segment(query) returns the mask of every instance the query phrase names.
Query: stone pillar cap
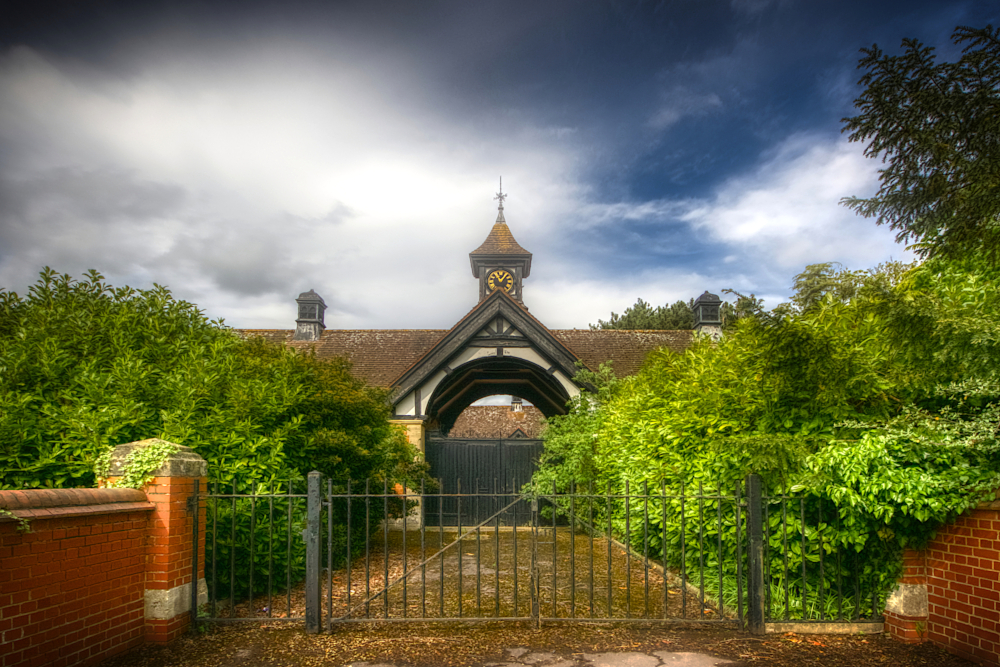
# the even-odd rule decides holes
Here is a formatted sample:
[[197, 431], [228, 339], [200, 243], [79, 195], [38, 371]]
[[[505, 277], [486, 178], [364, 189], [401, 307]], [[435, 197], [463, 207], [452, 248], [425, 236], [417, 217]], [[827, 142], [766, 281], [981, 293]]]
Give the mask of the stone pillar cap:
[[173, 443], [157, 438], [152, 438], [116, 446], [112, 454], [109, 472], [109, 476], [114, 477], [122, 476], [124, 461], [132, 451], [144, 448], [157, 443], [173, 444], [179, 450], [166, 460], [158, 469], [150, 474], [155, 477], [207, 477], [207, 462], [190, 447]]

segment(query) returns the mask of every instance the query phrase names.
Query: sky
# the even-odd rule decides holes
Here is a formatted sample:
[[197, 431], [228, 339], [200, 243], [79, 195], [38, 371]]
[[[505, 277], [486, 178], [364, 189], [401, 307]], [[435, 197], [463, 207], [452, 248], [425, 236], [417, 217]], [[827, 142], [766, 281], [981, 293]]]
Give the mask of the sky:
[[657, 305], [730, 289], [763, 297], [768, 307], [788, 300], [795, 275], [814, 262], [837, 262], [855, 270], [913, 257], [889, 231], [839, 205], [840, 198], [876, 192], [878, 164], [840, 132], [859, 92], [858, 49], [875, 43], [894, 54], [906, 36], [936, 47], [944, 60], [958, 57], [949, 37], [956, 26], [1000, 23], [1000, 6], [986, 1], [739, 0], [462, 2], [185, 2], [14, 2], [0, 20], [0, 287], [23, 294], [45, 266], [76, 276], [95, 268], [112, 284], [146, 288], [156, 283], [237, 328], [293, 328], [296, 295], [312, 288], [325, 298], [327, 328], [449, 328], [477, 303], [478, 289], [467, 255], [485, 239], [496, 217], [495, 197], [502, 176], [506, 219], [517, 241], [534, 255], [523, 298], [532, 313], [550, 328], [584, 328], [642, 299]]

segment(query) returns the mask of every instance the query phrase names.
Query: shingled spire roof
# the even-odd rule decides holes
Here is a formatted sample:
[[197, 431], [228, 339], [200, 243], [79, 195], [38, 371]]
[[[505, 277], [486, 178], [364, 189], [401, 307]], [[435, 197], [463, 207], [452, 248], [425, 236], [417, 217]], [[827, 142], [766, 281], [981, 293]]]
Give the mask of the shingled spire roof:
[[504, 213], [504, 201], [507, 196], [502, 190], [502, 180], [501, 189], [495, 198], [499, 200], [498, 213], [495, 224], [484, 242], [469, 254], [473, 276], [481, 277], [477, 269], [477, 263], [495, 261], [505, 263], [514, 259], [523, 264], [522, 278], [529, 275], [532, 254], [519, 245], [513, 236], [505, 220]]
[[469, 254], [474, 255], [528, 255], [532, 254], [517, 243], [503, 217], [503, 212], [501, 208], [496, 222], [483, 244]]

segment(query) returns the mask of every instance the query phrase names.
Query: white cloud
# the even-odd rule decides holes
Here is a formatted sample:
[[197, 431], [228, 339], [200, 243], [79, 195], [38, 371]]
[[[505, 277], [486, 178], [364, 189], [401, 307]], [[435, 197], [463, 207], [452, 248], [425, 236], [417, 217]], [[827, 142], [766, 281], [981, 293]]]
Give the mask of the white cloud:
[[695, 93], [682, 86], [676, 86], [669, 91], [663, 94], [663, 102], [659, 109], [653, 113], [648, 123], [655, 130], [663, 130], [673, 125], [686, 116], [702, 115], [711, 110], [722, 108], [722, 101], [716, 93]]
[[712, 199], [692, 206], [681, 218], [715, 239], [735, 248], [753, 249], [764, 255], [773, 266], [784, 269], [796, 269], [819, 261], [838, 261], [853, 267], [870, 267], [894, 254], [900, 259], [906, 253], [894, 242], [894, 236], [888, 229], [877, 227], [838, 203], [845, 195], [870, 195], [877, 186], [877, 163], [863, 157], [861, 147], [842, 138], [836, 140], [802, 134], [787, 139], [752, 172], [723, 184]]
[[[535, 255], [525, 294], [532, 313], [553, 328], [583, 328], [633, 304], [637, 297], [662, 304], [729, 287], [777, 298], [806, 263], [837, 260], [850, 267], [870, 266], [900, 252], [888, 234], [836, 204], [840, 197], [872, 190], [875, 170], [852, 144], [814, 136], [795, 136], [764, 157], [756, 169], [726, 182], [708, 199], [601, 202], [576, 173], [589, 154], [574, 128], [536, 124], [518, 114], [491, 116], [486, 122], [449, 110], [448, 100], [404, 61], [382, 64], [378, 76], [347, 65], [339, 54], [296, 44], [272, 48], [150, 56], [137, 53], [129, 76], [111, 75], [53, 59], [23, 47], [0, 55], [0, 286], [22, 292], [45, 264], [76, 275], [95, 267], [115, 283], [146, 287], [155, 281], [237, 327], [291, 328], [297, 293], [313, 287], [327, 300], [327, 326], [338, 328], [447, 328], [476, 304], [477, 288], [466, 256], [485, 239], [496, 214], [492, 197], [500, 174], [510, 195], [505, 214], [518, 241]], [[684, 114], [707, 113], [722, 103], [712, 92], [686, 92], [665, 104], [656, 121], [664, 127]], [[687, 243], [713, 249], [695, 270], [680, 265], [676, 236], [683, 233]], [[618, 252], [645, 257], [630, 270], [602, 270]], [[599, 246], [602, 232], [617, 245]]]

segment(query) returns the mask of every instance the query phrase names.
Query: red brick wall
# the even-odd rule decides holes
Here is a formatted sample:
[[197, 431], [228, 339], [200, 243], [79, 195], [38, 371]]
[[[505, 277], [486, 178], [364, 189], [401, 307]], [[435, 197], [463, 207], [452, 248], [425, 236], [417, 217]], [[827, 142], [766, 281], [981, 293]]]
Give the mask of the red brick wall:
[[1000, 511], [993, 509], [978, 509], [966, 513], [952, 524], [942, 529], [926, 550], [926, 572], [928, 592], [928, 609], [927, 638], [950, 649], [953, 653], [990, 665], [1000, 665], [1000, 554]]
[[950, 652], [984, 665], [1000, 666], [1000, 506], [995, 502], [967, 512], [953, 523], [940, 529], [935, 538], [923, 552], [908, 552], [902, 583], [925, 583], [927, 591], [928, 612], [926, 618], [903, 617], [886, 612], [886, 630], [905, 641], [931, 641], [947, 648]]
[[[194, 492], [193, 478], [183, 477], [155, 477], [146, 488], [146, 496], [156, 506], [149, 519], [147, 558], [147, 569], [144, 587], [148, 590], [168, 590], [191, 582], [192, 528], [192, 518], [187, 508], [187, 500]], [[168, 620], [149, 619], [146, 623], [145, 638], [148, 643], [168, 643], [186, 631], [188, 623], [186, 616]], [[204, 555], [205, 543], [205, 501], [202, 500], [199, 513], [199, 553]], [[200, 481], [200, 494], [207, 493], [207, 480], [203, 477]], [[204, 577], [203, 558], [199, 563], [199, 579]]]
[[[926, 616], [915, 617], [895, 613], [887, 609], [884, 614], [885, 618], [885, 630], [895, 638], [907, 643], [918, 643], [926, 641]], [[903, 556], [903, 572], [899, 580], [900, 584], [926, 584], [926, 559], [924, 551], [907, 550]]]
[[[15, 522], [0, 522], [0, 661], [1, 667], [91, 665], [143, 642], [144, 614], [145, 540], [149, 510], [115, 511], [113, 504], [105, 507], [112, 513], [100, 513], [101, 506], [37, 509], [29, 533], [18, 533]], [[104, 490], [91, 490], [97, 497]]]

